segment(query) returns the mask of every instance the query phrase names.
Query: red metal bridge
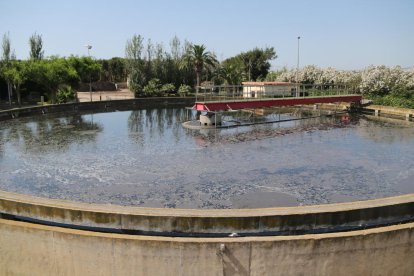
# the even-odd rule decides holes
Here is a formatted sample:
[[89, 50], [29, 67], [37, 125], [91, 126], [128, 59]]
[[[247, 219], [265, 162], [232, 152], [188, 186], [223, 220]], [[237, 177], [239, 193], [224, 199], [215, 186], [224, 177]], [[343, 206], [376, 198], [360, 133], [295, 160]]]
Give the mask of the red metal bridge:
[[201, 111], [235, 110], [249, 108], [259, 108], [281, 106], [308, 105], [322, 103], [332, 103], [345, 102], [358, 103], [362, 100], [362, 96], [358, 95], [343, 95], [339, 96], [329, 96], [307, 97], [293, 97], [287, 98], [265, 99], [266, 98], [258, 99], [237, 100], [231, 101], [232, 100], [216, 101], [197, 101], [194, 106], [194, 109]]
[[207, 89], [196, 95], [196, 101], [193, 109], [200, 111], [221, 111], [258, 108], [284, 106], [307, 105], [326, 103], [338, 103], [342, 102], [357, 103], [361, 103], [362, 96], [354, 94], [349, 90], [339, 86], [326, 88], [322, 91], [315, 90], [314, 86], [310, 88], [297, 84], [297, 88], [298, 93], [291, 91], [292, 84], [289, 83], [286, 90], [277, 90], [273, 87], [273, 93], [266, 92], [262, 86], [260, 91], [256, 86], [219, 86], [223, 91], [217, 90], [217, 86]]

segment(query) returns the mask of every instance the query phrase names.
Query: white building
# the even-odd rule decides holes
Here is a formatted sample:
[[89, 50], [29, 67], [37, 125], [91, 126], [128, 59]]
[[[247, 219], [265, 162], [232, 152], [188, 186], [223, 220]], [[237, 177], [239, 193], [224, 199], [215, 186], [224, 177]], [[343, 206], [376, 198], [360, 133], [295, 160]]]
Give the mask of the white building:
[[272, 97], [291, 96], [295, 94], [296, 88], [294, 83], [286, 82], [242, 82], [243, 88], [243, 98], [253, 98]]

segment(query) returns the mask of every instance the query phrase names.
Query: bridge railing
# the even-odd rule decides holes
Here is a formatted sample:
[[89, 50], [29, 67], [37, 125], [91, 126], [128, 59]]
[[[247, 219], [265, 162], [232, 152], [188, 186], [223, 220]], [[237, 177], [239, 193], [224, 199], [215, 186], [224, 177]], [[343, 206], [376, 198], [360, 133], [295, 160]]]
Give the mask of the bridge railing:
[[354, 86], [343, 84], [303, 84], [288, 83], [281, 85], [250, 85], [215, 85], [198, 87], [198, 91], [196, 94], [196, 102], [218, 102], [241, 101], [256, 101], [261, 99], [284, 98], [297, 98], [318, 97], [352, 95], [357, 94], [357, 90]]

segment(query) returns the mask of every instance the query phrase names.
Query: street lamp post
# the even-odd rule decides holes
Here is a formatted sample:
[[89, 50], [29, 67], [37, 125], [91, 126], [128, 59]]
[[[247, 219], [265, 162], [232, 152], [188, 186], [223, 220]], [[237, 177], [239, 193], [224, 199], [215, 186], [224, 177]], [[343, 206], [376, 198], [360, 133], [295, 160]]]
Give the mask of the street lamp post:
[[[90, 74], [90, 79], [89, 86], [90, 98], [91, 103], [92, 101], [92, 93], [91, 78], [91, 71]], [[84, 46], [88, 49], [88, 55], [90, 58], [90, 50], [92, 47], [92, 46], [88, 44]]]
[[300, 38], [302, 37], [298, 36], [297, 39], [298, 39], [297, 50], [297, 61], [296, 78], [296, 89], [297, 93], [296, 91], [297, 96], [300, 96], [300, 92], [299, 89], [300, 87], [298, 83], [299, 77], [298, 79], [299, 69], [299, 52]]

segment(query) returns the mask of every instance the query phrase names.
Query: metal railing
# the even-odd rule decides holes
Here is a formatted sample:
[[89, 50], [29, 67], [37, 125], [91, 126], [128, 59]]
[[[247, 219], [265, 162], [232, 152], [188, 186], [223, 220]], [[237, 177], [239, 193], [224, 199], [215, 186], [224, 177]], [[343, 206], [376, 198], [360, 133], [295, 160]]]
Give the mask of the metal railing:
[[198, 87], [199, 90], [196, 94], [196, 102], [214, 102], [249, 101], [255, 101], [265, 99], [290, 98], [304, 98], [315, 97], [338, 96], [353, 95], [357, 94], [356, 88], [352, 86], [343, 84], [302, 84], [298, 85], [294, 83], [288, 83], [290, 84], [276, 85], [214, 85], [206, 87]]

